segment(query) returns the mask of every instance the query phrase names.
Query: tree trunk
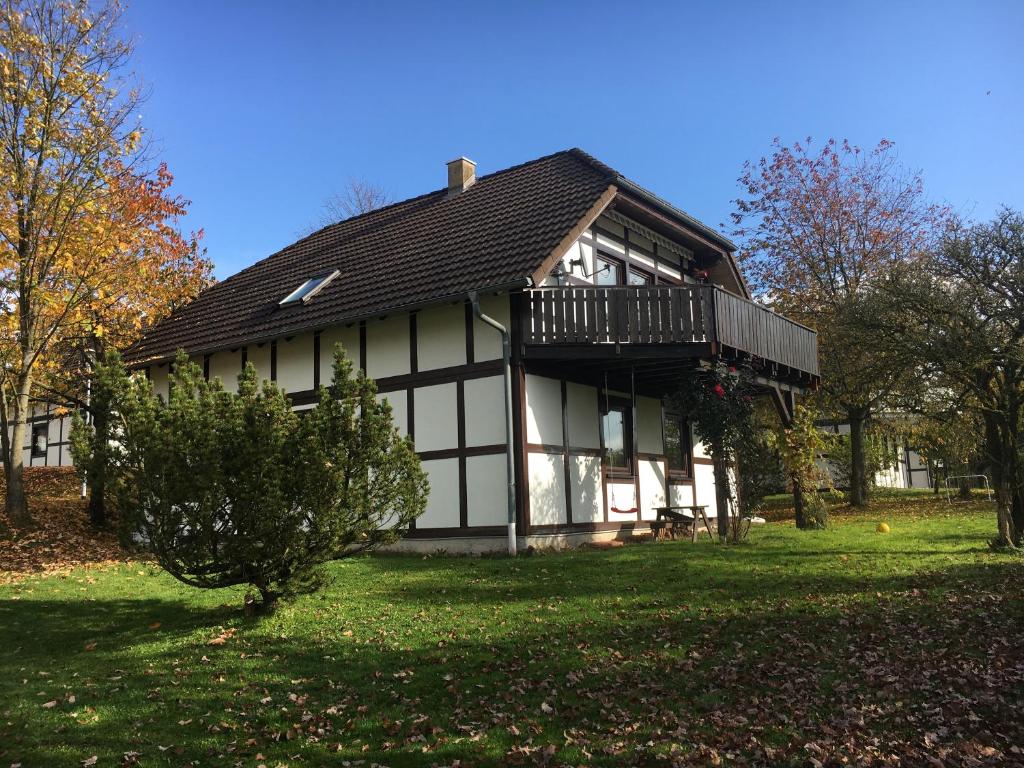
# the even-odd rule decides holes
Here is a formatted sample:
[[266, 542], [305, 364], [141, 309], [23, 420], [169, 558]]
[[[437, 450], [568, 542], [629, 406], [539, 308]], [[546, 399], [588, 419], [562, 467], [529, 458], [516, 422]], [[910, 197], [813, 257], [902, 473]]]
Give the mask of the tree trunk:
[[1018, 538], [1014, 529], [1013, 514], [1013, 507], [1016, 490], [1014, 486], [1015, 476], [1015, 456], [1010, 456], [1013, 452], [1007, 444], [1005, 432], [996, 415], [990, 412], [984, 413], [986, 451], [990, 463], [997, 506], [997, 545], [1013, 547]]
[[23, 475], [24, 461], [23, 457], [29, 409], [29, 393], [31, 385], [31, 377], [25, 376], [18, 381], [18, 391], [14, 399], [13, 427], [10, 440], [9, 455], [4, 458], [9, 465], [6, 474], [7, 483], [5, 505], [6, 512], [12, 524], [19, 527], [29, 526], [32, 522], [24, 487]]
[[246, 603], [245, 610], [247, 614], [252, 616], [259, 615], [268, 615], [274, 613], [278, 605], [280, 594], [265, 587], [257, 585], [257, 589], [260, 594], [260, 602], [252, 601]]
[[803, 490], [799, 478], [794, 474], [791, 479], [796, 525], [798, 529], [803, 529], [807, 527], [807, 521], [804, 506]]
[[728, 463], [724, 450], [721, 445], [711, 444], [711, 448], [713, 463], [713, 472], [716, 496], [717, 516], [717, 529], [721, 543], [725, 543], [728, 539], [729, 521], [729, 502], [731, 495], [729, 484]]
[[[106, 451], [104, 450], [98, 461], [92, 462], [91, 473], [88, 478], [90, 489], [90, 495], [88, 508], [90, 521], [95, 527], [102, 527], [106, 525], [105, 493], [106, 477]], [[102, 444], [105, 448], [109, 423], [107, 409], [102, 401], [99, 408], [95, 409], [92, 415], [94, 431], [98, 446]], [[98, 451], [96, 446], [93, 451]]]
[[851, 505], [858, 507], [865, 507], [868, 502], [868, 483], [864, 442], [865, 411], [861, 409], [847, 411], [847, 417], [850, 424], [851, 457], [850, 476], [850, 497]]

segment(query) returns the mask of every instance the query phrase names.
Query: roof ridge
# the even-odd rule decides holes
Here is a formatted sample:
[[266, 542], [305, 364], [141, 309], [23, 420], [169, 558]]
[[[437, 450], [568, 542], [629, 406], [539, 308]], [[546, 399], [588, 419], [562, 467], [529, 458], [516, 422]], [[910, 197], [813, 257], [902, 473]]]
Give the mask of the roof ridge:
[[[383, 212], [446, 192], [448, 188], [440, 188], [408, 198], [344, 219], [328, 224], [286, 245], [210, 286], [210, 290], [229, 282], [270, 260], [309, 241], [316, 236], [335, 228], [371, 216], [380, 216]], [[614, 176], [619, 175], [616, 171], [578, 147], [561, 150], [477, 177], [477, 182], [496, 177], [546, 161], [562, 155], [571, 155], [604, 173]], [[328, 244], [324, 244], [306, 256], [312, 258], [319, 254]], [[368, 235], [366, 231], [356, 234], [356, 238]]]

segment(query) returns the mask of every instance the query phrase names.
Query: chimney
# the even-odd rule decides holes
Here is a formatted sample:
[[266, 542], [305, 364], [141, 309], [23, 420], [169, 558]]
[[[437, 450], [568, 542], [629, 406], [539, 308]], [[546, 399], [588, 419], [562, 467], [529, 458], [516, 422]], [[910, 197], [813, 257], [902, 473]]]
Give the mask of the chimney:
[[472, 161], [465, 157], [460, 157], [447, 163], [448, 175], [448, 196], [450, 197], [466, 190], [475, 183], [475, 170], [476, 164]]

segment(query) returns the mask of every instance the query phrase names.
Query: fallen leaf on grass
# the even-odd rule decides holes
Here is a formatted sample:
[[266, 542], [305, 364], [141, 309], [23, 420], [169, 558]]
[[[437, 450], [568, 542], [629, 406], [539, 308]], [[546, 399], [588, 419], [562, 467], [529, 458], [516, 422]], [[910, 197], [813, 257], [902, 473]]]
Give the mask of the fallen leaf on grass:
[[230, 628], [223, 631], [218, 635], [208, 641], [208, 645], [218, 646], [223, 645], [232, 637], [234, 636], [237, 631], [235, 628]]

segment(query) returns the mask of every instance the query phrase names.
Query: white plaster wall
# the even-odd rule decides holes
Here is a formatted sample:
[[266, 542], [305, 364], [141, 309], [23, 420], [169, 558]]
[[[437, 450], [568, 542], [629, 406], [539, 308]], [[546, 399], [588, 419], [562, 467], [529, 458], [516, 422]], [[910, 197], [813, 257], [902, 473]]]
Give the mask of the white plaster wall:
[[455, 383], [446, 383], [432, 386], [416, 388], [414, 392], [415, 446], [417, 451], [426, 451], [456, 448], [458, 444], [457, 415], [457, 396]]
[[422, 462], [422, 466], [429, 478], [430, 490], [426, 510], [417, 520], [416, 529], [452, 527], [458, 527], [460, 522], [458, 482], [458, 459], [441, 459]]
[[386, 400], [390, 406], [392, 411], [392, 420], [400, 435], [404, 436], [408, 436], [408, 402], [406, 389], [382, 394], [378, 394], [376, 398], [378, 402]]
[[507, 483], [506, 454], [499, 454], [467, 457], [466, 463], [467, 501], [467, 521], [469, 526], [491, 526], [507, 524]]
[[[474, 324], [473, 328], [474, 358], [475, 362], [479, 362], [502, 358], [502, 352], [501, 335], [494, 329], [474, 316]], [[510, 317], [509, 300], [507, 295], [480, 296], [480, 307], [482, 312], [494, 319], [509, 329], [511, 325]]]
[[708, 515], [717, 514], [717, 507], [713, 469], [712, 465], [702, 464], [694, 464], [694, 471], [695, 505], [706, 505]]
[[461, 304], [435, 307], [423, 310], [417, 314], [417, 367], [422, 371], [462, 365], [466, 364], [466, 333], [465, 306]]
[[561, 405], [561, 386], [558, 380], [532, 375], [526, 375], [526, 400], [527, 442], [558, 445], [563, 444]]
[[655, 507], [666, 505], [665, 485], [666, 479], [666, 465], [664, 461], [645, 460], [638, 462], [640, 491], [640, 509], [642, 519], [651, 520], [656, 519]]
[[[607, 482], [607, 491], [608, 520], [612, 522], [636, 520], [637, 516], [635, 511], [627, 511], [637, 507], [636, 489], [633, 483], [615, 482]], [[616, 508], [624, 511], [614, 512]]]
[[659, 275], [662, 274], [677, 280], [681, 280], [683, 276], [680, 270], [659, 263], [658, 268]]
[[352, 362], [354, 371], [359, 368], [360, 359], [359, 338], [359, 328], [355, 325], [350, 326], [339, 326], [322, 331], [320, 339], [320, 381], [323, 386], [330, 386], [333, 380], [333, 357], [336, 345], [340, 343], [343, 347], [347, 358]]
[[211, 355], [209, 369], [210, 379], [219, 378], [227, 391], [233, 392], [237, 391], [237, 379], [241, 371], [241, 350], [232, 351], [228, 350], [215, 353]]
[[662, 429], [662, 409], [660, 400], [639, 396], [636, 402], [636, 415], [639, 452], [644, 453], [662, 454], [663, 450]]
[[68, 438], [68, 433], [70, 430], [70, 419], [52, 414], [47, 423], [47, 438], [48, 444], [53, 444]]
[[905, 479], [901, 464], [897, 463], [890, 467], [883, 469], [876, 473], [875, 480], [876, 487], [895, 488], [901, 488], [905, 487]]
[[693, 447], [693, 456], [697, 458], [705, 458], [710, 459], [711, 457], [704, 444], [697, 439], [691, 428], [691, 436]]
[[150, 368], [150, 378], [154, 394], [163, 398], [166, 403], [169, 397], [169, 364], [162, 364], [160, 365], [155, 365]]
[[565, 506], [565, 475], [562, 455], [553, 454], [532, 453], [528, 455], [528, 469], [530, 520], [532, 525], [564, 524], [567, 520]]
[[695, 503], [694, 499], [693, 484], [673, 484], [669, 486], [670, 492], [671, 505], [679, 506], [690, 505]]
[[504, 444], [506, 440], [504, 390], [503, 376], [466, 380], [464, 386], [465, 417], [466, 429], [466, 446], [475, 446]]
[[261, 345], [249, 345], [247, 348], [247, 362], [252, 363], [256, 369], [257, 381], [261, 383], [271, 378], [271, 368], [270, 361], [271, 357], [270, 344], [265, 343]]
[[306, 391], [313, 388], [314, 372], [314, 363], [313, 356], [314, 342], [312, 333], [295, 335], [291, 340], [281, 339], [277, 342], [277, 384], [287, 392], [292, 393]]
[[[577, 239], [567, 250], [562, 259], [562, 265], [565, 272], [574, 277], [589, 283], [593, 283], [595, 279], [594, 274], [594, 252], [592, 246]], [[582, 267], [578, 264], [570, 264], [570, 262], [580, 260], [584, 261]]]
[[410, 373], [410, 352], [409, 315], [403, 314], [389, 317], [382, 320], [368, 322], [366, 326], [366, 345], [367, 375], [375, 379]]
[[[656, 266], [655, 261], [651, 258], [636, 251], [631, 250], [630, 255], [634, 262], [648, 268], [647, 269], [653, 272]], [[631, 245], [633, 238], [631, 234]]]
[[609, 251], [621, 257], [625, 256], [625, 250], [622, 243], [616, 240], [611, 239], [600, 233], [595, 237], [601, 250]]
[[585, 456], [570, 456], [570, 490], [572, 502], [572, 518], [574, 523], [599, 522], [603, 521], [601, 474], [601, 463], [599, 457]]
[[600, 449], [598, 392], [597, 388], [570, 382], [567, 385], [567, 409], [570, 447]]

